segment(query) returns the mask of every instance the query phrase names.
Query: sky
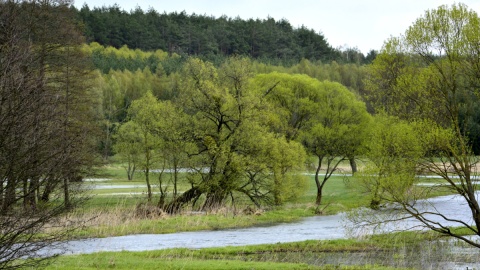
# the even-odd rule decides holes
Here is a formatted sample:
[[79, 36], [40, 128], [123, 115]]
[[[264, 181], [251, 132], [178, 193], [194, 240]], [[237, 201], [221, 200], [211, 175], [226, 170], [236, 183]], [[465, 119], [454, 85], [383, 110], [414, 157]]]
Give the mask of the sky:
[[[232, 18], [239, 17], [246, 20], [251, 18], [256, 19], [265, 19], [269, 17], [279, 20], [284, 19], [288, 20], [292, 26], [296, 28], [304, 26], [323, 34], [329, 44], [335, 48], [356, 48], [366, 54], [371, 50], [379, 50], [388, 38], [402, 35], [416, 19], [424, 15], [426, 10], [434, 9], [441, 5], [450, 5], [460, 1], [445, 0], [315, 0], [201, 0], [75, 0], [75, 6], [80, 9], [85, 3], [91, 8], [104, 6], [108, 7], [117, 4], [122, 10], [129, 11], [133, 10], [138, 6], [145, 11], [152, 8], [161, 13], [181, 12], [218, 17], [225, 15]], [[480, 14], [480, 0], [461, 0], [471, 9]]]

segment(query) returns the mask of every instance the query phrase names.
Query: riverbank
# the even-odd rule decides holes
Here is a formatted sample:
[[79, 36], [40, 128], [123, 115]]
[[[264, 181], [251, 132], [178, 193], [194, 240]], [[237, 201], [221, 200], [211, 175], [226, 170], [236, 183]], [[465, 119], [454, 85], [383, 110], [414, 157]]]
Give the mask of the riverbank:
[[403, 232], [394, 234], [373, 236], [361, 239], [345, 239], [318, 241], [310, 240], [301, 242], [232, 247], [194, 249], [171, 249], [136, 252], [103, 252], [90, 254], [62, 256], [47, 269], [61, 270], [66, 269], [378, 269], [464, 269], [468, 266], [471, 270], [479, 264], [479, 253], [465, 248], [460, 244], [451, 245], [434, 233]]
[[[320, 215], [332, 215], [360, 207], [365, 207], [369, 205], [369, 196], [359, 185], [358, 181], [345, 168], [341, 172], [346, 173], [332, 176], [325, 186], [323, 195], [322, 205], [318, 207], [314, 204], [316, 195], [316, 188], [312, 174], [308, 176], [308, 187], [304, 194], [293, 202], [288, 202], [282, 206], [265, 206], [261, 208], [253, 208], [248, 205], [248, 201], [237, 200], [234, 205], [230, 204], [215, 211], [206, 213], [189, 208], [178, 215], [169, 215], [159, 210], [156, 205], [159, 196], [155, 194], [151, 203], [147, 202], [145, 182], [141, 173], [137, 173], [135, 178], [130, 181], [126, 179], [125, 173], [120, 165], [113, 164], [100, 168], [97, 178], [88, 180], [90, 187], [87, 195], [91, 197], [85, 206], [71, 215], [67, 221], [81, 222], [81, 229], [76, 231], [72, 236], [74, 239], [117, 236], [136, 234], [159, 234], [205, 230], [235, 229], [256, 226], [264, 226], [281, 223], [294, 222], [306, 217]], [[179, 183], [179, 189], [184, 190], [188, 188], [187, 180], [181, 177]], [[444, 193], [428, 193], [432, 196]], [[427, 181], [435, 181], [435, 178]]]
[[[200, 212], [196, 209], [187, 208], [180, 215], [169, 215], [159, 210], [156, 206], [158, 195], [154, 194], [152, 202], [147, 202], [145, 182], [142, 174], [138, 173], [132, 181], [127, 180], [122, 167], [118, 165], [109, 165], [102, 169], [95, 179], [89, 179], [88, 195], [90, 199], [85, 206], [70, 215], [69, 221], [83, 221], [81, 229], [76, 231], [72, 237], [76, 239], [95, 237], [101, 237], [118, 236], [134, 234], [161, 234], [184, 231], [213, 230], [243, 228], [255, 226], [264, 226], [273, 224], [294, 222], [306, 217], [315, 216], [320, 211], [324, 215], [329, 215], [347, 211], [354, 208], [368, 205], [368, 198], [352, 182], [351, 177], [341, 175], [332, 177], [325, 187], [323, 204], [319, 207], [314, 204], [316, 192], [313, 176], [308, 176], [308, 188], [303, 195], [293, 202], [289, 202], [281, 206], [264, 206], [260, 208], [249, 206], [248, 201], [237, 200], [234, 204], [229, 204], [224, 207], [208, 213]], [[185, 179], [180, 178], [179, 191], [188, 189], [188, 184]]]

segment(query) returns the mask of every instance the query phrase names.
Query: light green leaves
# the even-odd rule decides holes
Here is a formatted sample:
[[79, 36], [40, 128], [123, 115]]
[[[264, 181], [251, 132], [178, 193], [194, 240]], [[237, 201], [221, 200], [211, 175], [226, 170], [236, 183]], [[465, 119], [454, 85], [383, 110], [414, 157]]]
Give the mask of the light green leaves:
[[422, 134], [418, 132], [417, 127], [421, 127], [421, 123], [408, 123], [397, 118], [384, 115], [378, 115], [375, 118], [368, 133], [369, 140], [366, 142], [367, 156], [369, 160], [367, 167], [361, 174], [360, 181], [372, 197], [371, 202], [371, 208], [378, 208], [381, 203], [397, 201], [405, 202], [412, 198], [408, 195], [413, 195], [409, 191], [413, 184], [417, 172], [416, 168], [419, 163], [421, 158], [425, 155], [425, 148], [422, 141]]

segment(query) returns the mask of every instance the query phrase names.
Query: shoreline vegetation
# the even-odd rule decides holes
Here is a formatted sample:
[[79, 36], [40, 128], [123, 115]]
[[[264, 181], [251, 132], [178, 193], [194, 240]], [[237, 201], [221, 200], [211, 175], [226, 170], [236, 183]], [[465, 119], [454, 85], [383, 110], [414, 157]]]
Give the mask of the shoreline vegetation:
[[[74, 233], [73, 239], [100, 237], [120, 236], [132, 234], [161, 234], [188, 231], [231, 229], [299, 221], [301, 218], [319, 215], [332, 215], [362, 207], [368, 207], [370, 198], [367, 193], [363, 192], [358, 181], [355, 176], [351, 176], [348, 166], [341, 167], [338, 174], [332, 177], [331, 183], [325, 187], [325, 202], [320, 206], [315, 205], [315, 185], [312, 174], [308, 177], [308, 191], [294, 202], [289, 202], [282, 206], [268, 206], [260, 208], [256, 208], [240, 201], [212, 211], [204, 212], [194, 208], [186, 208], [180, 214], [170, 215], [155, 206], [155, 194], [152, 203], [147, 201], [145, 184], [142, 173], [138, 173], [133, 180], [127, 180], [125, 171], [120, 164], [110, 164], [99, 169], [94, 178], [100, 181], [90, 181], [88, 194], [90, 198], [84, 207], [76, 210], [68, 216], [69, 221], [86, 221], [81, 228]], [[450, 194], [448, 192], [437, 188], [434, 192], [425, 193], [432, 197]], [[422, 183], [436, 183], [437, 179], [421, 179]], [[187, 182], [179, 184], [181, 190], [187, 188]], [[433, 190], [431, 186], [426, 185], [424, 189]], [[97, 184], [102, 188], [96, 189]]]
[[[430, 232], [404, 232], [385, 235], [370, 236], [362, 239], [347, 239], [318, 241], [314, 240], [299, 242], [249, 246], [216, 248], [209, 248], [197, 250], [183, 249], [172, 249], [138, 252], [105, 252], [90, 254], [59, 256], [48, 269], [141, 269], [173, 269], [412, 269], [408, 267], [398, 267], [407, 255], [401, 255], [401, 250], [408, 246], [415, 246], [443, 239], [440, 235]], [[207, 213], [188, 210], [176, 215], [170, 215], [157, 210], [156, 206], [147, 204], [141, 172], [132, 180], [125, 180], [123, 168], [118, 164], [112, 164], [101, 168], [95, 176], [100, 181], [94, 181], [89, 192], [90, 200], [84, 207], [71, 215], [70, 220], [88, 220], [83, 227], [72, 235], [72, 239], [77, 239], [137, 234], [158, 234], [187, 231], [230, 229], [297, 221], [304, 217], [318, 215], [317, 206], [313, 203], [316, 194], [313, 178], [309, 179], [309, 191], [294, 203], [289, 203], [283, 206], [264, 209], [255, 209], [239, 205], [227, 207]], [[345, 176], [334, 176], [325, 191], [325, 203], [322, 207], [322, 215], [330, 215], [350, 210], [359, 207], [368, 207], [369, 199], [358, 187], [355, 176], [347, 176], [349, 172], [344, 168]], [[389, 264], [377, 265], [379, 254], [388, 254], [399, 257]], [[351, 254], [364, 258], [364, 264], [346, 260]], [[111, 196], [119, 191], [135, 194], [130, 196]], [[318, 260], [329, 256], [336, 258], [327, 264]], [[126, 187], [108, 189], [108, 185]], [[101, 185], [103, 189], [95, 189], [95, 185]], [[434, 178], [421, 181], [435, 182]]]

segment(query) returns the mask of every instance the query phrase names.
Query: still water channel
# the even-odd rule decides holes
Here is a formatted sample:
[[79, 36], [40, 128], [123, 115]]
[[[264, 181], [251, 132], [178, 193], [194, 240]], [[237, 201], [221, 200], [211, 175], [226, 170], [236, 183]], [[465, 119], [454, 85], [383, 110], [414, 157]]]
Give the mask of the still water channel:
[[[187, 232], [164, 234], [144, 234], [71, 241], [65, 243], [57, 249], [48, 251], [48, 253], [57, 253], [72, 254], [91, 253], [103, 251], [142, 251], [172, 248], [186, 248], [195, 249], [211, 247], [236, 246], [250, 245], [309, 240], [318, 240], [341, 239], [352, 237], [351, 230], [349, 230], [349, 222], [343, 213], [338, 215], [309, 217], [295, 223], [285, 223], [268, 226], [226, 230]], [[433, 252], [431, 247], [425, 250], [404, 251], [403, 258], [411, 251], [417, 256], [423, 252], [439, 254], [439, 246], [443, 246], [442, 253], [448, 248], [448, 252], [441, 256], [446, 260], [443, 265], [449, 269], [471, 269], [475, 266], [480, 269], [480, 254], [476, 249], [448, 242], [450, 243], [436, 243]], [[422, 205], [426, 208], [433, 208], [450, 217], [471, 223], [469, 207], [457, 196], [443, 196], [429, 200], [429, 204]], [[412, 220], [392, 223], [375, 233], [409, 229], [419, 224]], [[463, 259], [458, 262], [447, 256], [459, 254], [469, 259]], [[349, 260], [357, 256], [365, 256], [365, 254], [349, 254]], [[439, 260], [435, 259], [437, 264], [432, 267], [438, 267]], [[362, 230], [362, 233], [372, 233], [367, 230]], [[472, 265], [478, 262], [479, 265]], [[331, 253], [328, 258], [332, 258]], [[343, 261], [339, 263], [348, 263]]]

